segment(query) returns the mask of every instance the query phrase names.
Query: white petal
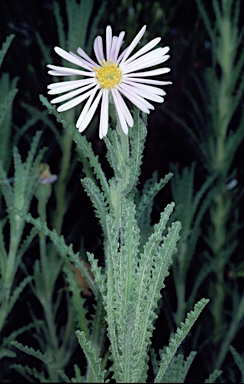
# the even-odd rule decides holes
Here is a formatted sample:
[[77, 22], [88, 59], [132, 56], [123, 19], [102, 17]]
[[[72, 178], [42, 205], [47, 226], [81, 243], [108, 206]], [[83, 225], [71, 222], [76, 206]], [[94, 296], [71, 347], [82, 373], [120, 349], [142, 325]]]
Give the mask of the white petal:
[[112, 58], [115, 63], [117, 64], [117, 62], [119, 51], [123, 42], [123, 40], [125, 33], [123, 30], [119, 35], [116, 45], [115, 49], [113, 53], [113, 58]]
[[169, 55], [164, 55], [162, 54], [163, 50], [163, 48], [157, 48], [137, 58], [129, 63], [126, 62], [119, 66], [124, 69], [131, 66], [135, 63], [137, 63], [140, 65], [141, 62], [150, 61], [151, 61], [156, 58], [161, 58], [166, 56], [169, 57]]
[[88, 61], [93, 67], [96, 67], [97, 65], [97, 63], [90, 58], [85, 52], [82, 48], [79, 47], [77, 50], [77, 53], [82, 57]]
[[108, 128], [108, 119], [109, 101], [109, 91], [107, 90], [103, 90], [102, 95], [102, 99], [100, 115], [99, 135], [100, 140], [101, 139], [106, 136]]
[[128, 127], [125, 118], [121, 109], [121, 107], [120, 103], [118, 99], [118, 93], [116, 93], [114, 89], [111, 90], [113, 98], [118, 115], [121, 127], [123, 131], [127, 136], [128, 132]]
[[66, 74], [68, 73], [64, 74], [64, 73], [52, 70], [48, 71], [48, 75], [49, 74], [53, 76], [70, 76], [68, 75], [72, 76], [72, 74]]
[[127, 62], [121, 65], [120, 66], [120, 67], [124, 74], [125, 74], [132, 71], [137, 70], [151, 66], [157, 65], [166, 61], [171, 56], [167, 55], [162, 55], [160, 51], [164, 49], [162, 48], [158, 48], [153, 51], [146, 54], [133, 61], [127, 65]]
[[119, 102], [120, 106], [120, 108], [123, 114], [128, 125], [131, 127], [133, 126], [133, 118], [125, 102], [120, 94], [120, 92], [116, 89], [114, 89], [114, 93], [116, 94], [117, 100]]
[[46, 87], [51, 90], [48, 91], [48, 94], [57, 94], [65, 92], [81, 87], [85, 86], [89, 84], [96, 84], [96, 81], [93, 79], [83, 79], [81, 80], [67, 81], [56, 83], [51, 84]]
[[129, 75], [124, 75], [123, 78], [124, 80], [128, 80], [127, 79], [131, 81], [136, 82], [148, 84], [157, 85], [168, 85], [173, 83], [170, 81], [163, 81], [150, 79], [138, 78], [130, 77], [134, 75], [132, 74], [127, 74]]
[[55, 47], [54, 49], [57, 54], [66, 60], [68, 60], [70, 62], [82, 67], [82, 60], [79, 58], [73, 57], [72, 55], [61, 48], [59, 47]]
[[145, 72], [141, 72], [130, 74], [134, 77], [138, 77], [143, 76], [141, 77], [148, 76], [155, 76], [163, 74], [170, 72], [171, 69], [166, 67], [165, 68], [161, 68], [150, 71]]
[[146, 29], [146, 25], [142, 27], [142, 28], [133, 40], [129, 46], [126, 52], [121, 61], [121, 63], [125, 62], [125, 61], [130, 54], [139, 42], [144, 34]]
[[133, 92], [131, 92], [131, 90], [126, 88], [124, 84], [121, 84], [116, 88], [127, 98], [135, 105], [141, 110], [146, 113], [150, 113], [149, 109], [154, 109], [154, 107], [148, 102]]
[[151, 93], [157, 94], [162, 96], [166, 95], [166, 92], [160, 88], [152, 86], [148, 86], [148, 85], [137, 83], [130, 80], [123, 79], [123, 83], [127, 84], [138, 89], [142, 89], [144, 91]]
[[64, 77], [65, 76], [70, 75], [76, 75], [74, 74], [80, 75], [92, 77], [93, 77], [96, 75], [92, 72], [87, 72], [76, 69], [72, 69], [72, 68], [58, 66], [52, 65], [47, 65], [47, 67], [55, 71], [57, 71], [57, 73], [62, 73]]
[[117, 36], [113, 36], [112, 39], [110, 54], [110, 60], [111, 58], [113, 62], [115, 62], [114, 53], [117, 46], [118, 37]]
[[104, 56], [103, 49], [102, 40], [101, 36], [97, 36], [94, 42], [94, 48], [93, 46], [95, 54], [98, 61], [99, 64], [103, 59], [104, 61]]
[[[161, 57], [158, 57], [152, 58], [151, 60], [147, 60], [141, 61], [137, 63], [131, 63], [129, 68], [123, 71], [124, 74], [129, 73], [143, 69], [161, 64], [167, 60], [168, 60], [170, 56], [168, 55], [166, 55], [160, 58]], [[138, 60], [140, 60], [139, 58]]]
[[142, 98], [150, 100], [155, 102], [162, 103], [164, 102], [164, 98], [160, 96], [159, 96], [156, 94], [151, 93], [142, 91], [143, 90], [137, 90], [136, 94], [139, 96], [143, 97]]
[[69, 99], [73, 98], [73, 97], [85, 92], [86, 91], [92, 87], [94, 87], [94, 84], [90, 84], [88, 85], [73, 91], [67, 93], [61, 96], [54, 98], [56, 99], [51, 100], [51, 103], [59, 103]]
[[80, 132], [84, 131], [90, 122], [98, 106], [98, 104], [101, 98], [102, 94], [102, 90], [100, 90], [96, 98], [92, 104], [91, 107], [83, 120], [81, 124], [78, 128]]
[[82, 61], [82, 63], [83, 68], [88, 70], [91, 71], [94, 69], [94, 66], [88, 61], [83, 58], [82, 60], [81, 60], [79, 56], [74, 53], [70, 51], [69, 50], [69, 54], [72, 55], [72, 56], [77, 58]]
[[125, 48], [127, 49], [123, 49], [125, 50], [123, 51], [122, 52], [117, 60], [116, 64], [118, 65], [118, 62], [119, 64], [125, 55], [129, 47]]
[[[57, 108], [58, 113], [59, 112], [62, 112], [66, 110], [70, 109], [79, 104], [87, 98], [89, 97], [92, 92], [92, 89], [84, 94], [73, 99], [63, 104]], [[52, 101], [51, 102], [52, 104]]]
[[106, 58], [107, 62], [109, 62], [111, 57], [110, 56], [112, 40], [112, 30], [111, 26], [107, 26], [106, 31]]
[[86, 103], [77, 121], [76, 125], [77, 129], [81, 124], [87, 113], [94, 98], [96, 93], [99, 88], [98, 84], [92, 91], [89, 98]]
[[160, 42], [161, 38], [162, 37], [159, 37], [152, 40], [144, 46], [132, 56], [125, 62], [127, 64], [134, 60], [140, 56], [143, 55], [150, 50]]
[[133, 93], [139, 97], [144, 98], [142, 99], [147, 99], [158, 102], [164, 102], [164, 99], [156, 94], [152, 93], [147, 90], [146, 92], [145, 90], [135, 87], [137, 86], [131, 86], [126, 84], [122, 84], [127, 87], [127, 92], [128, 90], [132, 93]]

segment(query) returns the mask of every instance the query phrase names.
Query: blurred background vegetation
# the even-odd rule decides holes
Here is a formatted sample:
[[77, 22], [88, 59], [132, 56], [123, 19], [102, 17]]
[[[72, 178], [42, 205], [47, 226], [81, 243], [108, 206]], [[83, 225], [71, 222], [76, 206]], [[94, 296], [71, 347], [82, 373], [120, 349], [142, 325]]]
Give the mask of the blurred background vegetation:
[[[244, 376], [228, 348], [231, 344], [241, 356], [243, 352], [243, 301], [244, 203], [243, 188], [244, 184], [243, 97], [243, 23], [244, 1], [150, 0], [139, 1], [133, 0], [96, 0], [93, 5], [87, 35], [80, 38], [91, 52], [88, 35], [98, 14], [99, 18], [95, 33], [104, 36], [106, 25], [111, 25], [114, 33], [126, 30], [126, 43], [130, 42], [141, 27], [146, 23], [147, 31], [143, 37], [142, 44], [158, 36], [162, 36], [161, 46], [169, 45], [171, 57], [167, 65], [172, 69], [166, 80], [173, 80], [173, 86], [168, 86], [164, 105], [158, 105], [148, 118], [148, 134], [140, 182], [140, 186], [157, 171], [158, 177], [162, 177], [171, 170], [176, 175], [156, 197], [151, 221], [155, 223], [166, 204], [174, 200], [178, 208], [175, 215], [183, 224], [182, 236], [178, 254], [163, 295], [164, 303], [158, 319], [158, 327], [155, 336], [154, 345], [159, 348], [166, 342], [165, 329], [172, 331], [183, 319], [195, 300], [206, 296], [212, 300], [194, 329], [194, 337], [184, 343], [184, 354], [196, 349], [198, 353], [188, 377], [189, 382], [200, 382], [215, 368], [224, 370], [218, 382], [243, 382]], [[0, 40], [2, 44], [11, 33], [15, 35], [1, 68], [1, 72], [7, 72], [11, 81], [16, 81], [18, 90], [13, 102], [8, 162], [6, 159], [5, 170], [9, 177], [13, 177], [14, 167], [11, 161], [12, 148], [16, 144], [22, 157], [26, 157], [31, 143], [37, 131], [41, 129], [40, 147], [47, 147], [43, 161], [49, 164], [52, 174], [59, 176], [62, 171], [62, 150], [58, 144], [55, 132], [44, 116], [39, 94], [47, 95], [47, 85], [54, 81], [47, 73], [46, 65], [59, 62], [52, 48], [59, 44], [58, 28], [55, 20], [55, 2], [51, 0], [7, 0], [0, 2]], [[72, 242], [77, 250], [85, 248], [102, 259], [101, 234], [89, 200], [82, 190], [79, 180], [82, 176], [82, 170], [74, 162], [71, 176], [67, 183], [67, 206], [58, 229], [68, 243]], [[36, 317], [42, 317], [41, 308], [33, 293], [27, 286], [21, 295], [9, 317], [2, 339], [12, 331], [25, 325], [31, 320], [30, 306]], [[85, 133], [92, 144], [96, 153], [101, 156], [104, 168], [109, 172], [109, 167], [104, 159], [105, 145], [98, 139], [97, 116]], [[220, 60], [221, 43], [225, 39], [228, 28], [233, 39], [229, 44], [233, 49], [226, 55], [234, 60], [229, 69], [235, 80], [223, 91], [229, 75], [225, 70], [225, 58]], [[31, 274], [33, 263], [38, 257], [38, 250], [35, 244], [22, 256], [26, 271]], [[54, 190], [47, 200], [47, 221], [51, 228], [56, 219], [52, 218], [57, 202]], [[8, 381], [14, 380], [16, 373], [9, 373], [9, 360], [5, 357], [1, 375]], [[59, 0], [58, 5], [67, 30], [68, 26], [65, 0]], [[57, 278], [54, 293], [65, 290], [63, 278]], [[221, 142], [225, 160], [218, 168], [218, 146]], [[219, 142], [225, 117], [225, 111], [229, 111], [224, 140]], [[34, 216], [39, 212], [38, 197], [31, 202], [31, 211]], [[20, 340], [26, 344], [35, 346], [35, 342], [27, 335]], [[0, 214], [1, 221], [6, 216], [5, 207], [3, 202]], [[83, 15], [79, 14], [75, 22], [83, 24]], [[22, 364], [27, 357], [23, 354], [17, 357]], [[17, 274], [17, 281], [24, 274], [23, 267]], [[64, 314], [60, 310], [58, 323], [62, 321]], [[36, 115], [34, 124], [28, 123]], [[70, 361], [77, 361], [74, 354]], [[231, 159], [227, 165], [226, 158]], [[75, 153], [72, 147], [71, 156]], [[221, 113], [224, 108], [223, 120]]]

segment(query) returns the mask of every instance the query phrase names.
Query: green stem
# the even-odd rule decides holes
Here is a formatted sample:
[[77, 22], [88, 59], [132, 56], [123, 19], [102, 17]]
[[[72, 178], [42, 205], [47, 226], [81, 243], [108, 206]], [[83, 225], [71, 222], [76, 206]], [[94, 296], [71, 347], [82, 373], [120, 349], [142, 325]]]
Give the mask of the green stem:
[[[54, 316], [53, 318], [52, 292], [50, 284], [50, 274], [47, 256], [46, 237], [44, 233], [40, 231], [39, 235], [40, 253], [41, 273], [43, 284], [43, 301], [42, 303], [44, 311], [51, 343], [53, 349], [56, 351], [58, 350], [58, 342], [56, 334], [55, 321]], [[46, 205], [48, 201], [50, 195], [50, 191], [48, 191], [50, 185], [42, 185], [38, 187], [41, 195], [38, 195], [38, 210], [39, 216], [42, 222], [46, 222]], [[52, 355], [55, 356], [56, 352]]]
[[240, 323], [243, 319], [244, 313], [244, 295], [243, 295], [239, 303], [237, 310], [232, 319], [232, 321], [227, 333], [226, 333], [222, 344], [220, 352], [218, 356], [216, 364], [215, 369], [219, 369], [221, 366], [226, 356], [229, 349], [229, 347], [238, 329]]

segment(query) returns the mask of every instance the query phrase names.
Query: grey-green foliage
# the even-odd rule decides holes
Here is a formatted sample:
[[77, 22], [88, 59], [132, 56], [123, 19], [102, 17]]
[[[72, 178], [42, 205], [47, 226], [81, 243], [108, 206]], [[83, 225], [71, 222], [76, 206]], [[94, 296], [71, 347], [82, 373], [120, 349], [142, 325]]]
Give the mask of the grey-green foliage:
[[101, 366], [102, 359], [96, 357], [96, 353], [92, 347], [92, 345], [91, 341], [87, 340], [84, 332], [79, 331], [75, 331], [79, 342], [87, 358], [89, 365], [91, 368], [94, 376], [95, 382], [99, 383], [100, 382], [104, 382], [105, 371], [102, 371]]
[[37, 219], [32, 218], [31, 214], [25, 214], [18, 210], [18, 215], [28, 222], [32, 223], [37, 229], [37, 230], [42, 231], [45, 235], [49, 237], [57, 248], [61, 255], [64, 259], [69, 258], [70, 262], [74, 263], [76, 266], [82, 273], [86, 279], [92, 291], [96, 294], [97, 290], [95, 285], [84, 263], [84, 261], [79, 258], [79, 252], [74, 253], [72, 244], [66, 245], [65, 241], [63, 236], [58, 236], [55, 230], [51, 230], [47, 227], [46, 223], [42, 223], [39, 218]]
[[[94, 283], [84, 262], [79, 256], [79, 253], [74, 253], [72, 245], [67, 246], [62, 236], [58, 236], [55, 230], [49, 230], [46, 224], [41, 222], [39, 218], [35, 219], [29, 214], [24, 214], [18, 211], [19, 215], [24, 218], [27, 222], [32, 223], [36, 229], [42, 232], [51, 239], [62, 257], [65, 264], [64, 270], [71, 294], [75, 312], [77, 326], [80, 328], [83, 336], [79, 337], [79, 340], [86, 340], [86, 347], [90, 346], [86, 351], [90, 359], [89, 350], [94, 347], [91, 357], [91, 359], [94, 353], [97, 356], [104, 352], [104, 339], [105, 333], [104, 310], [101, 298], [99, 294], [97, 284]], [[72, 271], [71, 270], [71, 261], [85, 278], [97, 300], [96, 311], [93, 322], [88, 321], [86, 317], [85, 300], [80, 294], [80, 289]], [[89, 254], [88, 257], [91, 263], [93, 272], [95, 276], [102, 273], [97, 265], [91, 254]], [[63, 371], [60, 366], [57, 371], [55, 363], [49, 356], [46, 362], [46, 364], [53, 369], [55, 369], [59, 378]], [[30, 367], [26, 366], [16, 367], [14, 368], [20, 372], [31, 374]], [[87, 371], [88, 383], [93, 377], [92, 372], [92, 366], [88, 365]], [[41, 353], [41, 351], [37, 351], [36, 357], [38, 357], [45, 361], [46, 355]], [[29, 353], [29, 347], [22, 346], [22, 351]], [[35, 377], [39, 376], [39, 372], [36, 371], [31, 373]], [[108, 356], [104, 355], [105, 366]], [[96, 278], [98, 284], [100, 282], [99, 278]], [[91, 364], [93, 364], [93, 360], [91, 360]], [[18, 347], [20, 345], [14, 345]]]
[[[111, 371], [116, 382], [146, 382], [149, 358], [149, 350], [157, 316], [158, 301], [161, 297], [161, 290], [164, 286], [164, 281], [169, 271], [179, 238], [180, 222], [176, 221], [169, 224], [174, 207], [174, 203], [169, 204], [161, 214], [159, 222], [152, 228], [147, 239], [141, 238], [137, 211], [143, 224], [143, 214], [148, 218], [147, 206], [152, 206], [152, 199], [160, 188], [168, 181], [172, 173], [158, 183], [149, 183], [141, 195], [137, 193], [136, 186], [140, 172], [146, 130], [145, 121], [140, 118], [138, 111], [134, 111], [134, 125], [128, 137], [122, 132], [119, 125], [114, 131], [110, 132], [105, 140], [108, 152], [107, 157], [110, 165], [113, 169], [114, 175], [108, 181], [101, 167], [99, 160], [94, 154], [90, 144], [77, 131], [74, 124], [70, 123], [49, 104], [45, 98], [41, 97], [41, 101], [71, 135], [76, 144], [79, 157], [84, 160], [84, 171], [86, 176], [81, 182], [90, 197], [103, 232], [105, 268], [99, 267], [95, 258], [91, 253], [86, 252], [96, 281], [91, 281], [77, 254], [73, 252], [72, 247], [65, 244], [64, 239], [48, 229], [45, 223], [41, 223], [39, 219], [33, 219], [29, 214], [24, 217], [47, 235], [58, 247], [64, 258], [68, 257], [81, 271], [88, 280], [97, 300], [97, 311], [89, 333], [84, 316], [79, 325], [82, 329], [76, 333], [87, 359], [87, 369], [86, 380], [104, 382], [104, 370], [108, 356], [101, 345], [106, 327], [110, 344], [110, 359], [112, 363]], [[166, 350], [166, 355], [158, 369], [157, 380], [162, 376], [173, 358], [178, 348], [208, 301], [203, 298], [188, 315], [187, 319], [176, 332]], [[76, 305], [81, 306], [78, 302], [77, 287], [66, 265], [66, 272]], [[99, 332], [99, 324], [104, 315], [105, 321]]]
[[[32, 280], [32, 276], [28, 276], [21, 281], [16, 288], [15, 283], [15, 279], [16, 273], [21, 263], [22, 257], [28, 247], [36, 234], [36, 229], [32, 229], [27, 237], [23, 239], [23, 233], [25, 225], [25, 220], [18, 215], [14, 209], [16, 207], [24, 213], [28, 212], [38, 181], [37, 176], [37, 168], [42, 159], [45, 149], [38, 152], [38, 145], [41, 133], [39, 131], [33, 139], [32, 143], [25, 162], [22, 162], [20, 155], [16, 147], [13, 150], [13, 155], [14, 173], [11, 181], [0, 163], [0, 175], [2, 181], [1, 186], [2, 191], [6, 206], [6, 216], [0, 221], [0, 248], [1, 252], [0, 265], [0, 281], [1, 285], [0, 308], [0, 331], [2, 331], [8, 320], [9, 315], [13, 309], [14, 305], [25, 287]], [[7, 227], [9, 232], [8, 244], [5, 244], [6, 240], [4, 233]]]
[[[1, 138], [0, 145], [0, 161], [3, 165], [7, 173], [9, 168], [11, 159], [11, 153], [10, 138], [12, 126], [12, 106], [14, 98], [17, 92], [17, 88], [16, 87], [18, 78], [11, 80], [8, 73], [1, 73], [0, 80], [0, 134]], [[0, 67], [10, 45], [14, 38], [13, 33], [7, 37], [5, 42], [4, 42], [0, 51]]]
[[[10, 140], [12, 129], [12, 106], [14, 98], [17, 92], [17, 77], [11, 81], [8, 73], [2, 73], [0, 79], [0, 134], [1, 138], [0, 145], [0, 195], [5, 200], [6, 212], [5, 216], [2, 208], [2, 217], [0, 223], [0, 288], [1, 292], [0, 297], [0, 331], [2, 334], [16, 302], [24, 289], [32, 280], [31, 276], [26, 277], [15, 286], [15, 278], [23, 256], [36, 234], [36, 228], [32, 229], [27, 237], [23, 239], [23, 234], [25, 223], [12, 209], [15, 205], [24, 212], [28, 211], [35, 189], [37, 183], [37, 179], [36, 175], [37, 167], [43, 156], [43, 151], [37, 153], [37, 149], [40, 136], [40, 131], [34, 138], [26, 160], [26, 162], [22, 162], [18, 149], [14, 146], [13, 153], [14, 174], [12, 178], [8, 175], [12, 157], [12, 149], [10, 144]], [[14, 357], [16, 354], [9, 349], [10, 341], [22, 333], [34, 327], [31, 325], [13, 331], [11, 334], [2, 339], [0, 347], [0, 360], [4, 357]], [[0, 66], [13, 39], [15, 35], [9, 35], [4, 43], [0, 52]], [[6, 227], [10, 237], [6, 240]], [[1, 207], [4, 206], [1, 199]]]
[[197, 353], [193, 350], [185, 360], [182, 354], [175, 355], [172, 359], [164, 375], [163, 376], [162, 382], [165, 383], [184, 383], [186, 378], [186, 376], [193, 361]]
[[188, 333], [202, 311], [205, 306], [209, 301], [208, 299], [202, 299], [196, 303], [193, 310], [188, 313], [185, 321], [181, 323], [180, 327], [178, 328], [173, 336], [171, 336], [169, 344], [165, 349], [161, 357], [161, 361], [157, 375], [154, 382], [158, 383], [162, 382], [165, 374], [168, 368], [170, 363], [178, 348]]
[[1, 67], [3, 60], [6, 54], [11, 43], [15, 36], [14, 34], [10, 34], [6, 39], [4, 43], [2, 44], [2, 48], [0, 52], [0, 67]]
[[[16, 341], [12, 341], [12, 346], [42, 361], [56, 371], [63, 382], [70, 382], [69, 378], [68, 377], [63, 370], [58, 367], [53, 360], [48, 354], [44, 354], [37, 350], [31, 347], [31, 348]], [[40, 380], [44, 380], [44, 382], [47, 382], [47, 379], [43, 373], [44, 372], [39, 372], [35, 369], [30, 369], [29, 365], [28, 367], [21, 365], [13, 365], [14, 368], [22, 373], [27, 374], [25, 373], [30, 374], [34, 376], [35, 378]]]
[[222, 374], [222, 371], [220, 370], [216, 370], [218, 369], [215, 370], [211, 373], [207, 379], [205, 379], [204, 383], [214, 383], [218, 377]]

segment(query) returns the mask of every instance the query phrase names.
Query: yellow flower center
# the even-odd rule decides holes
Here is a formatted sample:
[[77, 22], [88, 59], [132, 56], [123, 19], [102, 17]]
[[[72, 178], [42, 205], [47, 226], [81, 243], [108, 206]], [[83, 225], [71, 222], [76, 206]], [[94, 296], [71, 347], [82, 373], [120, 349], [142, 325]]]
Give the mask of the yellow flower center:
[[106, 60], [104, 60], [100, 63], [102, 67], [98, 68], [94, 68], [94, 69], [96, 73], [96, 77], [101, 87], [102, 88], [107, 89], [111, 89], [115, 87], [121, 82], [122, 78], [122, 73], [118, 66], [110, 59], [110, 63], [106, 62]]

